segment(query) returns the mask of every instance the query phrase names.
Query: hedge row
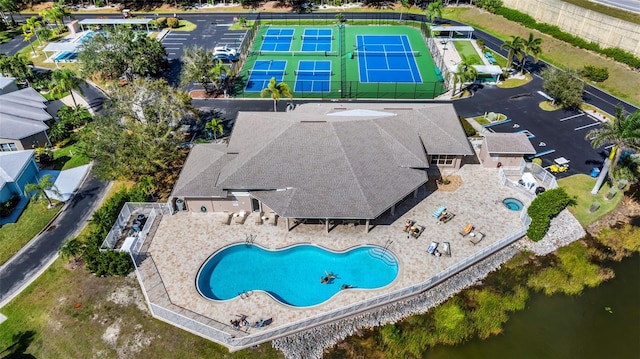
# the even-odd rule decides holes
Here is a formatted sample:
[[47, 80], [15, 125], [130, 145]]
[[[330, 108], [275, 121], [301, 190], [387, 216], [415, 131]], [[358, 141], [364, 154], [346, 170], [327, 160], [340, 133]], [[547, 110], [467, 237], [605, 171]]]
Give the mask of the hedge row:
[[619, 62], [626, 64], [635, 69], [640, 69], [640, 58], [626, 51], [619, 48], [601, 48], [596, 42], [589, 42], [581, 38], [569, 33], [563, 31], [557, 26], [544, 23], [539, 23], [532, 17], [527, 14], [506, 7], [502, 7], [496, 10], [496, 14], [504, 17], [509, 20], [520, 23], [525, 27], [538, 30], [553, 37], [571, 44], [580, 48], [597, 52]]
[[555, 188], [542, 193], [533, 200], [526, 213], [531, 217], [532, 221], [527, 231], [527, 236], [532, 240], [537, 242], [545, 236], [549, 228], [551, 219], [558, 215], [566, 207], [575, 203], [574, 199], [570, 198], [564, 188]]

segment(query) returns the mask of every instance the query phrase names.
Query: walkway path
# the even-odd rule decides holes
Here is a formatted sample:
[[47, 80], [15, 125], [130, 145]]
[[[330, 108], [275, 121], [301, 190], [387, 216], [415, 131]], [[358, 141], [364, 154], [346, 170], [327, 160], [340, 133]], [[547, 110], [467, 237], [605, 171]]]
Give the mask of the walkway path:
[[66, 238], [73, 237], [83, 228], [95, 209], [99, 206], [110, 186], [110, 182], [102, 182], [95, 178], [92, 173], [89, 173], [71, 200], [67, 202], [57, 218], [53, 222], [46, 231], [37, 236], [31, 241], [6, 263], [0, 267], [0, 308], [4, 306], [49, 267], [58, 256], [58, 250]]

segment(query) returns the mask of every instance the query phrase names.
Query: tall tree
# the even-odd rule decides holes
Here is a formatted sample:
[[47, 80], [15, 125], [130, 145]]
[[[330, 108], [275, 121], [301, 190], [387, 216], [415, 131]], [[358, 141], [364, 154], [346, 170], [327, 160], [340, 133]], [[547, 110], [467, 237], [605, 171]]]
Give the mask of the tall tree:
[[208, 94], [221, 89], [223, 82], [226, 77], [226, 70], [220, 61], [214, 59], [213, 51], [196, 46], [185, 48], [181, 61], [183, 64], [180, 76], [183, 87], [193, 81], [202, 85]]
[[443, 5], [441, 0], [436, 1], [432, 2], [427, 6], [426, 13], [429, 18], [429, 22], [433, 24], [433, 19], [436, 18], [442, 17], [442, 13], [444, 9]]
[[408, 11], [411, 9], [412, 5], [409, 1], [410, 0], [400, 0], [401, 6], [401, 12], [399, 21], [402, 21], [403, 12], [403, 9], [406, 9]]
[[283, 96], [287, 97], [291, 99], [293, 98], [293, 96], [289, 85], [283, 82], [277, 83], [275, 77], [272, 77], [267, 87], [263, 89], [260, 93], [260, 97], [264, 97], [268, 94], [273, 99], [274, 107], [274, 112], [277, 112], [277, 101]]
[[195, 116], [196, 112], [187, 93], [169, 86], [166, 81], [140, 78], [125, 86], [119, 87], [113, 86], [109, 89], [111, 96], [105, 103], [102, 113], [98, 116], [81, 131], [80, 136], [84, 145], [80, 151], [85, 155], [94, 160], [94, 169], [99, 177], [106, 179], [126, 178], [136, 180], [144, 176], [153, 175], [164, 170], [182, 154], [177, 148], [183, 140], [180, 128], [185, 121]]
[[130, 29], [118, 27], [114, 29], [109, 29], [105, 32], [98, 33], [82, 44], [78, 56], [81, 72], [85, 77], [94, 76], [107, 80], [113, 80], [125, 75], [130, 82], [137, 76], [157, 76], [161, 74], [163, 64], [166, 60], [167, 55], [162, 43], [143, 34], [138, 34]]
[[[459, 76], [461, 87], [462, 92], [462, 85], [465, 83], [472, 82], [476, 80], [478, 74], [477, 69], [473, 66], [471, 61], [465, 56], [461, 55], [462, 61], [458, 64], [457, 69], [457, 73]], [[454, 80], [455, 82], [455, 77]]]
[[534, 59], [534, 63], [537, 63], [539, 57], [542, 52], [542, 46], [541, 48], [542, 38], [536, 38], [532, 32], [530, 32], [529, 37], [523, 40], [523, 50], [524, 54], [521, 67], [521, 73], [524, 73], [526, 58], [527, 55], [531, 55]]
[[32, 80], [33, 74], [31, 68], [33, 63], [21, 54], [18, 53], [11, 56], [7, 56], [3, 54], [0, 55], [0, 73], [16, 78], [20, 82], [26, 82], [28, 86]]
[[584, 83], [577, 75], [575, 71], [569, 70], [564, 71], [554, 68], [548, 68], [539, 73], [544, 80], [543, 85], [543, 90], [554, 99], [551, 103], [567, 108], [578, 108], [582, 102], [582, 96], [584, 89]]
[[210, 121], [206, 123], [205, 128], [208, 131], [213, 135], [215, 141], [216, 139], [217, 141], [217, 136], [218, 134], [222, 135], [224, 132], [224, 126], [222, 121], [214, 118]]
[[18, 2], [17, 0], [0, 0], [0, 11], [3, 18], [5, 18], [5, 12], [8, 12], [10, 16], [11, 20], [11, 24], [14, 25], [16, 23], [13, 17], [14, 13], [19, 13], [19, 9]]
[[76, 90], [82, 94], [82, 87], [81, 87], [84, 82], [82, 79], [78, 78], [73, 70], [67, 69], [57, 69], [52, 72], [51, 78], [50, 89], [54, 96], [59, 96], [68, 91], [72, 98], [74, 107], [78, 106], [73, 92], [73, 90]]
[[513, 64], [514, 56], [520, 58], [524, 47], [524, 41], [521, 37], [517, 36], [511, 36], [511, 40], [504, 41], [500, 48], [504, 50], [505, 48], [508, 52], [507, 57], [507, 64], [508, 68], [512, 68]]
[[30, 183], [25, 186], [24, 191], [27, 196], [30, 196], [36, 200], [43, 196], [47, 200], [49, 209], [54, 206], [51, 199], [47, 193], [47, 191], [51, 191], [54, 195], [60, 196], [60, 193], [55, 186], [53, 178], [51, 175], [44, 175], [39, 179], [37, 183]]
[[591, 145], [595, 148], [608, 144], [613, 144], [611, 151], [615, 153], [609, 169], [609, 176], [614, 179], [615, 168], [619, 161], [622, 154], [625, 150], [632, 151], [640, 151], [640, 111], [637, 111], [632, 114], [628, 115], [623, 111], [622, 107], [616, 107], [615, 116], [613, 120], [604, 122], [600, 128], [589, 131], [584, 138], [591, 141]]
[[37, 39], [39, 44], [41, 44], [42, 43], [40, 37], [39, 37], [37, 32], [39, 28], [43, 27], [43, 24], [37, 16], [33, 16], [29, 18], [28, 18], [22, 26], [23, 34], [25, 37], [25, 41], [29, 41], [26, 39], [28, 34], [30, 39], [33, 35], [35, 35]]
[[52, 23], [59, 24], [63, 27], [65, 25], [64, 21], [64, 17], [71, 16], [71, 13], [67, 11], [66, 7], [63, 0], [59, 0], [59, 1], [53, 4], [51, 8], [46, 9], [40, 12], [39, 15], [44, 18], [47, 22]]

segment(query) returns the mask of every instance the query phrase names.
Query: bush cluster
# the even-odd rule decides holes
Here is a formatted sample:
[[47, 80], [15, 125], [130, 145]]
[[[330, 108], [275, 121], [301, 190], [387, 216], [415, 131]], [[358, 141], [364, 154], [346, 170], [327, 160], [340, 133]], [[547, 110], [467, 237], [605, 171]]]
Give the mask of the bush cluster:
[[585, 65], [581, 71], [580, 70], [580, 75], [592, 81], [597, 82], [602, 82], [608, 79], [609, 75], [608, 68], [603, 66], [603, 67], [589, 65]]
[[527, 214], [531, 217], [532, 221], [527, 231], [527, 236], [534, 241], [539, 241], [545, 236], [549, 228], [551, 219], [558, 215], [561, 211], [569, 205], [573, 204], [574, 200], [569, 196], [564, 188], [557, 188], [546, 191], [535, 198], [532, 202], [527, 211]]
[[574, 46], [584, 49], [600, 53], [614, 60], [625, 64], [635, 69], [640, 69], [640, 58], [626, 51], [619, 48], [601, 48], [596, 42], [589, 42], [581, 38], [569, 33], [563, 31], [557, 26], [544, 23], [539, 23], [532, 17], [519, 11], [500, 6], [495, 12], [496, 14], [504, 17], [509, 20], [519, 23], [528, 28], [536, 29], [555, 38], [569, 43]]
[[466, 136], [469, 137], [475, 136], [477, 133], [477, 131], [475, 129], [464, 117], [460, 116], [459, 117], [460, 121], [464, 129]]
[[0, 202], [0, 218], [4, 218], [9, 216], [15, 208], [20, 201], [20, 196], [15, 194], [10, 198], [10, 199], [4, 202]]
[[163, 28], [167, 27], [167, 18], [163, 17], [160, 17], [156, 19], [156, 25], [159, 29], [163, 29]]
[[146, 201], [150, 198], [144, 191], [141, 186], [135, 186], [129, 190], [124, 187], [109, 198], [99, 209], [94, 212], [91, 221], [94, 227], [86, 239], [86, 245], [83, 255], [87, 270], [98, 276], [111, 276], [115, 275], [124, 276], [130, 273], [133, 269], [133, 264], [128, 253], [110, 250], [100, 251], [102, 243], [112, 227], [125, 203], [131, 201], [137, 202]]
[[475, 5], [489, 12], [494, 13], [503, 6], [503, 4], [502, 0], [476, 0]]
[[171, 28], [178, 28], [179, 24], [179, 20], [177, 18], [173, 17], [169, 18], [167, 18], [167, 26]]

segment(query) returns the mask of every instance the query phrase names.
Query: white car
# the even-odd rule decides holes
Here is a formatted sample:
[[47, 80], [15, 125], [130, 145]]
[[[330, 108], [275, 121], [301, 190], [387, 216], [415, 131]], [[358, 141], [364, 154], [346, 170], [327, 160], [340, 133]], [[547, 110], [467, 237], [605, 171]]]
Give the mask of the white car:
[[227, 55], [232, 57], [236, 57], [237, 55], [237, 51], [234, 49], [227, 46], [216, 46], [218, 47], [214, 47], [214, 55], [222, 54]]

